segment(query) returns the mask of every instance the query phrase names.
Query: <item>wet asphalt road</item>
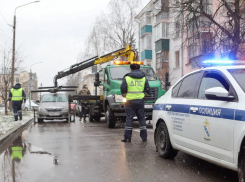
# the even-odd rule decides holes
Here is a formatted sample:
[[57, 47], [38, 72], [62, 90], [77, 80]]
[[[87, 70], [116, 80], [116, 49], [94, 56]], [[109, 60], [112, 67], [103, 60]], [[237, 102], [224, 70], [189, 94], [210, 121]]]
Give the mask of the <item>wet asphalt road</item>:
[[[139, 133], [137, 121], [135, 122], [133, 135], [131, 143], [123, 143], [120, 141], [123, 137], [123, 127], [124, 123], [118, 123], [115, 129], [108, 129], [106, 122], [94, 123], [81, 123], [76, 117], [76, 122], [71, 124], [59, 122], [53, 122], [31, 125], [28, 129], [23, 132], [21, 136], [0, 155], [0, 181], [13, 181], [13, 174], [15, 177], [15, 181], [32, 182], [58, 182], [89, 181], [93, 182], [114, 181], [151, 182], [156, 181], [173, 182], [177, 181], [179, 182], [196, 181], [200, 182], [215, 181], [230, 181], [234, 182], [238, 181], [236, 172], [220, 167], [191, 156], [187, 154], [180, 152], [174, 160], [167, 160], [160, 158], [155, 149], [153, 138], [153, 131], [148, 124], [148, 142], [142, 142]], [[13, 161], [11, 158], [11, 147], [18, 144], [20, 140], [24, 141], [23, 154], [22, 160]]]

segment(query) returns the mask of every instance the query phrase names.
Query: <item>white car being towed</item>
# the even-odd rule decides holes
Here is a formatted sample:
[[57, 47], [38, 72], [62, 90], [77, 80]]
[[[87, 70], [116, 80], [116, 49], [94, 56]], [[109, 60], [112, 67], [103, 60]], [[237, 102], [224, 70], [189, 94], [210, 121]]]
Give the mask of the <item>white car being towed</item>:
[[38, 122], [43, 122], [44, 118], [46, 120], [52, 120], [57, 119], [55, 120], [66, 119], [67, 122], [68, 120], [68, 100], [65, 94], [63, 93], [49, 93], [42, 95], [41, 101], [39, 105], [38, 118]]
[[177, 154], [178, 150], [183, 151], [197, 157], [227, 168], [234, 170], [239, 171], [239, 180], [242, 181], [245, 177], [245, 146], [245, 110], [244, 106], [245, 100], [245, 66], [222, 66], [218, 67], [206, 68], [191, 73], [183, 77], [173, 86], [169, 89], [167, 93], [156, 101], [153, 113], [153, 121], [154, 137], [157, 150], [161, 157], [166, 158], [174, 158]]

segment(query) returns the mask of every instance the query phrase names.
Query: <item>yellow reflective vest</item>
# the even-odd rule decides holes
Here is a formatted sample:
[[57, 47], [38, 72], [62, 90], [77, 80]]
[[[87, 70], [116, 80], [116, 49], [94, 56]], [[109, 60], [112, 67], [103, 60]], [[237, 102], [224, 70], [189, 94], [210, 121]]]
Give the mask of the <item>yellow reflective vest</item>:
[[22, 147], [11, 147], [12, 149], [11, 159], [22, 159], [23, 155], [22, 153], [23, 149]]
[[12, 96], [11, 100], [14, 101], [22, 101], [23, 100], [23, 96], [22, 95], [23, 89], [22, 88], [16, 89], [11, 88], [11, 92]]
[[143, 93], [145, 85], [145, 77], [141, 78], [134, 78], [127, 76], [126, 76], [127, 90], [126, 99], [128, 100], [143, 99], [145, 96], [145, 94]]

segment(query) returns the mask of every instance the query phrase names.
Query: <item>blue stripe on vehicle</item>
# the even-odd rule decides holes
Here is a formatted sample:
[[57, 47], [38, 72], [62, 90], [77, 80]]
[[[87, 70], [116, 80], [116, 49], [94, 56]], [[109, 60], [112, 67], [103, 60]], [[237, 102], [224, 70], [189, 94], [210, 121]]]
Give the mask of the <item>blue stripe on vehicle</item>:
[[[190, 113], [190, 114], [203, 116], [214, 117], [218, 118], [229, 119], [233, 120], [233, 119], [241, 121], [245, 121], [245, 111], [237, 110], [236, 112], [236, 116], [234, 119], [234, 114], [235, 110], [234, 109], [230, 109], [217, 107], [212, 107], [202, 106], [192, 105], [174, 104], [157, 104], [154, 106], [154, 110], [161, 110], [175, 112], [186, 113]], [[190, 111], [190, 107], [197, 107], [198, 109], [198, 111], [194, 112], [191, 110]], [[171, 105], [171, 109], [169, 110], [165, 109], [167, 105]]]
[[164, 110], [165, 111], [166, 110], [165, 105], [166, 104], [155, 104], [153, 110]]
[[218, 118], [230, 119], [233, 120], [234, 118], [234, 111], [235, 111], [234, 109], [230, 109], [217, 107], [213, 107], [201, 106], [192, 105], [189, 107], [197, 107], [198, 109], [197, 113], [190, 110], [190, 114], [205, 116], [213, 117]]
[[[187, 105], [175, 104], [155, 104], [154, 109], [155, 110], [162, 110], [167, 111], [178, 112], [185, 113], [189, 113], [189, 107], [191, 106]], [[171, 105], [171, 109], [170, 110], [166, 109], [166, 107], [167, 105]]]
[[245, 111], [243, 110], [236, 110], [235, 113], [235, 120], [241, 121], [245, 121]]

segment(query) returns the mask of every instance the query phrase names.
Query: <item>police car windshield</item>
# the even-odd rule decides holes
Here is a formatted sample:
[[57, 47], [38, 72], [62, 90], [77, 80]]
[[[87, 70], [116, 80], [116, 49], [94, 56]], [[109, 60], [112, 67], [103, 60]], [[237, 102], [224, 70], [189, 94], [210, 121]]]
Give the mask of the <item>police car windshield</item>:
[[[126, 74], [131, 72], [131, 71], [130, 67], [114, 67], [110, 68], [111, 79], [112, 78], [114, 80], [122, 80], [123, 78]], [[141, 67], [140, 70], [144, 72], [147, 80], [149, 81], [153, 81], [158, 79], [157, 78], [152, 68], [145, 68]]]
[[245, 69], [229, 69], [226, 71], [230, 72], [230, 73], [240, 86], [243, 90], [245, 93], [245, 81], [244, 83], [245, 77]]
[[68, 102], [67, 97], [65, 95], [57, 94], [52, 95], [50, 94], [46, 94], [48, 95], [43, 95], [42, 98], [41, 102], [43, 103], [44, 102]]

